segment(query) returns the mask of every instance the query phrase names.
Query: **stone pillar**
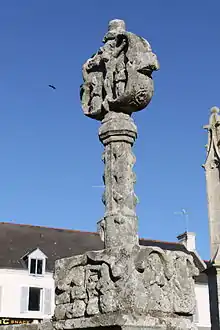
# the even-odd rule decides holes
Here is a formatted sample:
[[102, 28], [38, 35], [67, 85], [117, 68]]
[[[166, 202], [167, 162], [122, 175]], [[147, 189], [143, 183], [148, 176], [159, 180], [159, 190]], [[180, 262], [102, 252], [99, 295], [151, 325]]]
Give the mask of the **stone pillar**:
[[[205, 170], [207, 193], [208, 215], [210, 238], [211, 265], [213, 265], [207, 273], [209, 277], [210, 307], [211, 320], [212, 324], [212, 329], [220, 330], [219, 318], [220, 312], [220, 253], [219, 249], [220, 243], [220, 121], [219, 108], [213, 107], [210, 114], [209, 124], [203, 127], [208, 131], [208, 143], [206, 147], [207, 153], [205, 164], [203, 166]], [[214, 266], [215, 271], [211, 270]]]
[[203, 166], [205, 170], [207, 190], [208, 213], [209, 223], [210, 237], [210, 241], [211, 259], [214, 257], [216, 261], [220, 263], [220, 250], [218, 253], [218, 248], [220, 244], [220, 166], [220, 147], [219, 149], [220, 141], [220, 119], [219, 110], [216, 106], [211, 109], [211, 115], [209, 121], [209, 125], [203, 126], [208, 132], [207, 155], [205, 163]]
[[125, 30], [125, 23], [120, 20], [114, 20], [109, 23], [108, 31], [104, 37], [104, 45], [83, 66], [83, 76], [84, 82], [81, 88], [81, 98], [83, 111], [86, 116], [101, 121], [99, 132], [99, 137], [104, 147], [104, 177], [105, 189], [103, 200], [105, 207], [105, 214], [100, 224], [102, 237], [106, 248], [100, 251], [91, 251], [81, 255], [58, 260], [55, 265], [56, 304], [54, 319], [54, 329], [59, 330], [94, 328], [134, 330], [138, 329], [174, 329], [183, 330], [196, 329], [191, 321], [195, 306], [194, 285], [193, 275], [199, 275], [191, 255], [178, 251], [165, 251], [157, 247], [147, 247], [139, 246], [137, 234], [137, 219], [135, 209], [137, 199], [134, 192], [135, 176], [132, 169], [136, 159], [132, 153], [132, 147], [137, 135], [137, 129], [131, 117], [132, 113], [144, 109], [152, 99], [154, 88], [152, 74], [159, 66], [156, 55], [152, 51], [150, 45], [145, 39]]
[[103, 120], [99, 132], [100, 139], [104, 146], [105, 150], [103, 156], [105, 167], [103, 179], [105, 184], [105, 191], [103, 197], [103, 202], [105, 205], [105, 215], [102, 223], [103, 227], [105, 248], [138, 244], [137, 231], [137, 219], [135, 210], [137, 199], [134, 191], [135, 175], [133, 171], [133, 166], [135, 162], [135, 157], [132, 152], [132, 147], [137, 135], [137, 129], [131, 117], [127, 114], [121, 113], [109, 112]]

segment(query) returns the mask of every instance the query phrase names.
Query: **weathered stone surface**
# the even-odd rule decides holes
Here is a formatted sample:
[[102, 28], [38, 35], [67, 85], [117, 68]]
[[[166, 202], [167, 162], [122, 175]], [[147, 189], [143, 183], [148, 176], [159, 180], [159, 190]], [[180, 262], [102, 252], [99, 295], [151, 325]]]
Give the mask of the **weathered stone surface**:
[[63, 330], [65, 325], [65, 321], [63, 320], [61, 321], [59, 321], [53, 322], [53, 329], [59, 330]]
[[85, 312], [86, 306], [85, 302], [81, 300], [74, 300], [73, 304], [72, 305], [72, 316], [75, 317], [79, 317], [84, 316]]
[[209, 223], [210, 239], [211, 259], [215, 258], [215, 262], [220, 263], [220, 251], [219, 247], [220, 241], [220, 225], [219, 221], [220, 215], [220, 158], [220, 109], [214, 106], [211, 110], [211, 116], [210, 114], [209, 124], [203, 127], [208, 131], [208, 143], [206, 146], [207, 151], [207, 155], [204, 166], [206, 178], [208, 206]]
[[83, 66], [83, 76], [84, 82], [81, 88], [81, 98], [83, 111], [88, 116], [99, 120], [104, 118], [105, 114], [110, 111], [123, 112], [129, 114], [133, 112], [138, 111], [146, 107], [152, 98], [154, 89], [153, 85], [153, 81], [151, 76], [153, 71], [159, 69], [159, 64], [156, 56], [152, 51], [150, 44], [144, 39], [132, 33], [125, 30], [125, 23], [121, 20], [114, 20], [109, 22], [109, 29], [103, 40], [104, 44]]
[[[85, 265], [87, 263], [87, 259], [86, 255], [77, 255], [79, 256], [75, 256], [67, 258], [60, 259], [56, 261], [55, 265], [54, 280], [56, 281], [57, 285], [57, 289], [61, 291], [66, 291], [71, 289], [71, 286], [75, 285], [79, 285], [83, 284], [84, 278], [83, 269], [81, 266]], [[76, 268], [74, 267], [79, 266]]]
[[77, 299], [85, 299], [87, 298], [86, 291], [84, 286], [74, 286], [71, 291], [71, 298], [72, 300]]
[[75, 256], [66, 258], [58, 259], [55, 264], [55, 271], [54, 276], [56, 279], [56, 275], [59, 274], [59, 278], [63, 277], [61, 275], [62, 273], [65, 277], [69, 269], [71, 269], [76, 266], [85, 265], [87, 261], [86, 256], [87, 255], [79, 255]]
[[56, 305], [68, 303], [70, 302], [70, 293], [67, 291], [60, 294], [61, 295], [56, 295], [55, 299]]
[[[134, 184], [136, 179], [133, 169], [135, 162], [135, 157], [132, 152], [132, 147], [137, 135], [137, 129], [131, 117], [132, 113], [140, 110], [147, 106], [153, 95], [153, 81], [151, 75], [153, 71], [158, 69], [159, 65], [156, 57], [147, 41], [125, 30], [125, 23], [119, 19], [109, 22], [109, 30], [104, 39], [104, 44], [95, 55], [84, 64], [83, 69], [84, 84], [81, 89], [81, 96], [83, 111], [87, 116], [101, 121], [101, 126], [99, 130], [99, 137], [105, 149], [103, 156], [105, 167], [103, 178], [105, 186], [103, 201], [105, 205], [105, 213], [103, 219], [99, 222], [101, 236], [104, 241], [105, 250], [88, 252], [84, 255], [60, 260], [56, 263], [55, 276], [56, 294], [62, 297], [57, 297], [56, 302], [64, 301], [64, 293], [70, 293], [70, 303], [56, 306], [54, 321], [54, 329], [61, 330], [80, 328], [118, 326], [123, 329], [132, 330], [136, 327], [147, 329], [195, 329], [191, 321], [195, 304], [193, 276], [198, 274], [198, 270], [194, 267], [192, 256], [182, 252], [164, 251], [157, 247], [142, 247], [138, 245], [136, 208], [137, 198], [134, 192]], [[63, 305], [64, 311], [58, 308]]]
[[98, 296], [94, 296], [89, 299], [88, 304], [86, 310], [87, 315], [91, 316], [92, 315], [98, 314], [100, 312], [99, 309], [99, 300]]
[[84, 280], [85, 273], [84, 275], [84, 270], [83, 266], [78, 266], [80, 267], [76, 267], [72, 269], [72, 273], [71, 275], [73, 280], [72, 281], [73, 284], [76, 285], [80, 286], [84, 284], [84, 282], [85, 278]]
[[54, 318], [57, 320], [64, 320], [66, 317], [66, 305], [64, 304], [60, 305], [56, 305], [54, 312]]
[[19, 330], [17, 329], [22, 330], [39, 330], [39, 325], [37, 324], [22, 324], [20, 325], [9, 325], [1, 326], [1, 329], [4, 330]]
[[103, 195], [103, 202], [105, 206], [105, 214], [101, 224], [102, 235], [104, 239], [105, 247], [108, 248], [112, 246], [121, 246], [131, 244], [138, 244], [137, 229], [137, 223], [136, 210], [137, 198], [134, 192], [134, 186], [136, 179], [133, 169], [136, 159], [132, 152], [132, 144], [134, 143], [137, 133], [136, 127], [131, 117], [128, 114], [109, 112], [105, 117], [100, 128], [99, 133], [100, 139], [105, 146], [105, 150], [103, 156], [105, 167], [103, 179], [105, 184], [105, 191]]
[[67, 330], [81, 328], [89, 328], [114, 326], [121, 327], [121, 329], [144, 329], [177, 330], [197, 330], [197, 327], [193, 324], [191, 320], [184, 317], [174, 317], [166, 315], [160, 314], [151, 315], [149, 314], [144, 316], [137, 314], [114, 313], [110, 313], [106, 315], [96, 315], [86, 319], [79, 318], [77, 319], [67, 320], [63, 323], [64, 322], [57, 322], [55, 326], [57, 330], [65, 329]]
[[81, 88], [81, 93], [82, 107], [85, 114], [95, 119], [102, 120], [102, 124], [99, 131], [99, 137], [105, 148], [103, 159], [105, 166], [103, 179], [106, 187], [103, 196], [103, 202], [105, 205], [105, 215], [100, 224], [100, 232], [101, 236], [104, 241], [105, 248], [109, 248], [113, 246], [133, 245], [138, 244], [137, 229], [137, 219], [135, 210], [137, 202], [137, 197], [134, 192], [134, 184], [136, 180], [136, 176], [133, 172], [133, 167], [135, 163], [135, 158], [131, 149], [137, 135], [137, 129], [133, 121], [130, 116], [133, 112], [138, 111], [147, 106], [151, 99], [153, 94], [153, 81], [151, 75], [153, 71], [159, 69], [159, 65], [155, 53], [154, 55], [149, 44], [146, 40], [132, 33], [125, 31], [125, 23], [120, 20], [114, 20], [109, 22], [109, 29], [104, 38], [104, 44], [95, 55], [86, 62], [83, 67], [83, 75], [84, 83]]
[[[110, 313], [133, 313], [141, 315], [149, 315], [156, 312], [168, 314], [177, 316], [182, 314], [190, 316], [194, 313], [195, 302], [194, 298], [194, 285], [193, 276], [198, 275], [198, 271], [195, 267], [193, 261], [192, 256], [182, 252], [164, 251], [156, 247], [145, 247], [135, 246], [129, 250], [124, 248], [120, 249], [116, 248], [94, 252], [95, 251], [86, 253], [87, 259], [87, 264], [83, 266], [73, 267], [74, 271], [70, 274], [75, 274], [77, 268], [80, 268], [80, 272], [85, 274], [85, 280], [83, 288], [75, 286], [72, 289], [74, 293], [72, 296], [73, 302], [66, 305], [66, 313], [63, 319], [72, 318], [80, 318], [85, 320], [93, 315], [107, 315]], [[58, 305], [55, 311], [55, 320], [60, 321], [60, 314], [57, 310]], [[68, 275], [67, 282], [73, 282]], [[62, 272], [62, 280], [66, 282]], [[60, 282], [58, 276], [56, 284]]]
[[[97, 327], [100, 323], [102, 327], [107, 327], [112, 325], [117, 327], [115, 329], [127, 330], [168, 330], [172, 329], [183, 330], [196, 330], [196, 328], [189, 320], [182, 318], [166, 318], [162, 316], [157, 318], [152, 316], [147, 316], [143, 319], [136, 315], [136, 321], [128, 315], [120, 315], [119, 314], [117, 318], [113, 318], [111, 314], [108, 318], [103, 319], [95, 317], [97, 316], [92, 317], [85, 322], [83, 322], [80, 318], [73, 320], [66, 320], [65, 323], [61, 321], [53, 323], [48, 320], [38, 324], [20, 325], [12, 326], [14, 325], [2, 326], [2, 330], [50, 330], [54, 329], [58, 330], [67, 329], [71, 329]], [[109, 318], [111, 322], [107, 322]]]
[[[187, 293], [194, 291], [194, 282], [193, 278], [194, 274], [194, 266], [192, 261], [183, 254], [182, 255], [179, 253], [177, 258], [174, 259], [175, 267], [176, 272], [173, 278], [173, 289], [174, 287], [173, 297], [174, 311], [177, 313], [187, 313], [194, 314], [194, 295]], [[191, 305], [191, 310], [189, 309]]]
[[38, 330], [53, 330], [53, 325], [51, 321], [52, 320], [43, 320], [38, 326]]

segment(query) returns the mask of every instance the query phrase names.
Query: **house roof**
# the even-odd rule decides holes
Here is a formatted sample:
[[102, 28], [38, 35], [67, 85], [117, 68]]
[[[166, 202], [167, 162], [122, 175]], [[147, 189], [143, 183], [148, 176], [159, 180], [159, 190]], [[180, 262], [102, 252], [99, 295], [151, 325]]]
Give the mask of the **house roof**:
[[[47, 271], [53, 272], [55, 260], [62, 258], [85, 253], [87, 251], [103, 249], [103, 244], [98, 233], [96, 232], [87, 232], [68, 229], [52, 228], [40, 226], [35, 226], [31, 225], [0, 222], [0, 268], [7, 268], [22, 269], [24, 265], [22, 257], [34, 250], [33, 249], [38, 248], [48, 257], [47, 262]], [[195, 264], [200, 270], [202, 272], [204, 268], [199, 257], [194, 253], [188, 251], [183, 244], [176, 242], [168, 242], [146, 239], [140, 239], [140, 245], [147, 246], [156, 246], [166, 250], [181, 251], [189, 253], [193, 256]]]

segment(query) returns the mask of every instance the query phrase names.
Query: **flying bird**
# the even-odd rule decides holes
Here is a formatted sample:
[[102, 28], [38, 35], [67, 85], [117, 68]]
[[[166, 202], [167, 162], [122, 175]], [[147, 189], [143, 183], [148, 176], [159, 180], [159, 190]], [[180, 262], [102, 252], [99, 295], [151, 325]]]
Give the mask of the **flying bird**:
[[55, 90], [57, 88], [54, 86], [49, 84], [48, 86], [53, 89]]

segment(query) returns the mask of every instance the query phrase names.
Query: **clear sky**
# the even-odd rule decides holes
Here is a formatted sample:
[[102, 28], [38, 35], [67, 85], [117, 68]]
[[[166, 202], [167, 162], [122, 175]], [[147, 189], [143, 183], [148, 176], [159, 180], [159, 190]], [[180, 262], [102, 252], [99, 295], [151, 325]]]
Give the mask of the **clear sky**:
[[[99, 123], [84, 116], [81, 109], [79, 97], [79, 87], [82, 82], [81, 66], [98, 48], [105, 33], [110, 19], [118, 18], [126, 20], [127, 29], [147, 39], [158, 57], [162, 69], [155, 73], [155, 95], [148, 108], [134, 116], [139, 132], [139, 136], [134, 149], [137, 159], [135, 169], [137, 176], [136, 193], [141, 201], [136, 210], [139, 217], [139, 233], [141, 237], [162, 240], [175, 241], [177, 235], [185, 230], [184, 218], [173, 213], [185, 208], [189, 212], [189, 230], [197, 233], [197, 247], [203, 258], [209, 258], [208, 230], [206, 192], [204, 172], [201, 166], [205, 159], [206, 132], [202, 128], [208, 121], [210, 107], [220, 104], [220, 0], [207, 1], [203, 0], [156, 0], [152, 1], [142, 0], [81, 1], [75, 0], [2, 0], [0, 6], [0, 156], [0, 221], [13, 221], [21, 223], [96, 231], [96, 222], [102, 217], [104, 210], [101, 200], [102, 188], [93, 188], [94, 185], [102, 185], [103, 164], [101, 160], [102, 147], [97, 137]], [[56, 92], [49, 88], [47, 84], [54, 84], [57, 88]]]

